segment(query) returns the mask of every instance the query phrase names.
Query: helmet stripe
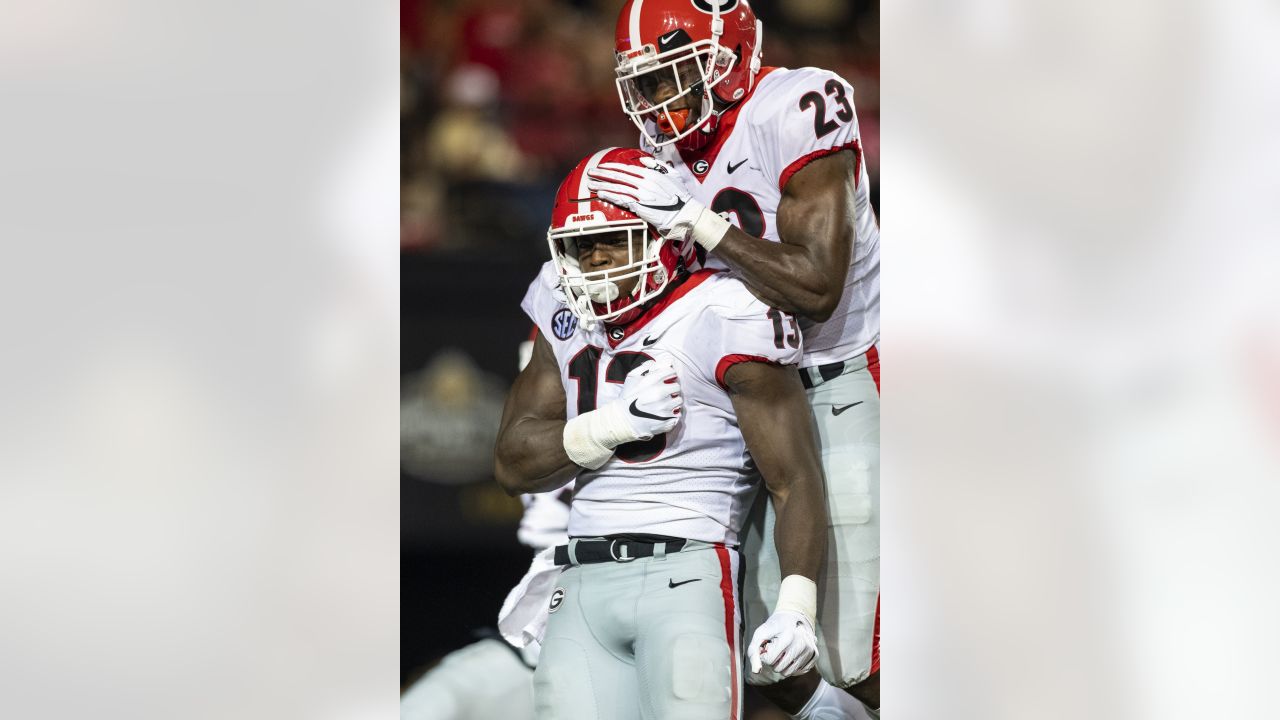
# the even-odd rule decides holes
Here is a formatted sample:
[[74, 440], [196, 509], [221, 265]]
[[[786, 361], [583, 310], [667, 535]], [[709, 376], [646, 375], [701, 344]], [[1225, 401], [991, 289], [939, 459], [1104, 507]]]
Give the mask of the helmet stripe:
[[629, 21], [629, 27], [631, 46], [632, 51], [638, 50], [642, 47], [642, 43], [640, 33], [640, 24], [641, 10], [644, 0], [633, 0]]
[[598, 151], [590, 157], [584, 167], [579, 179], [576, 197], [579, 203], [585, 202], [589, 204], [583, 212], [590, 212], [590, 191], [587, 187], [588, 177], [588, 172], [595, 169], [605, 154], [616, 148], [610, 147]]

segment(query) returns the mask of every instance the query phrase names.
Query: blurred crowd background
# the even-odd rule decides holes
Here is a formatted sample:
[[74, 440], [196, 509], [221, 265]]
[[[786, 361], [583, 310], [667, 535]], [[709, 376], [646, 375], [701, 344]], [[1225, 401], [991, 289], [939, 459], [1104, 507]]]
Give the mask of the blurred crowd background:
[[[407, 251], [488, 257], [494, 254], [540, 257], [550, 198], [563, 175], [586, 154], [605, 146], [635, 144], [637, 133], [621, 113], [613, 79], [613, 27], [621, 0], [402, 0], [402, 58], [402, 248]], [[765, 24], [765, 64], [789, 67], [816, 66], [839, 72], [853, 84], [873, 185], [878, 177], [879, 60], [876, 0], [758, 0], [751, 5]]]
[[[621, 111], [613, 79], [613, 28], [622, 0], [401, 0], [401, 165], [402, 681], [469, 639], [471, 630], [493, 624], [501, 599], [526, 569], [529, 555], [514, 539], [521, 508], [491, 481], [492, 446], [506, 390], [516, 373], [516, 349], [531, 329], [518, 304], [546, 254], [545, 231], [555, 190], [565, 174], [584, 156], [609, 145], [632, 146], [638, 141], [634, 127]], [[879, 154], [879, 9], [877, 0], [756, 0], [751, 4], [764, 24], [764, 64], [787, 67], [817, 66], [838, 72], [853, 84], [874, 202], [878, 202]]]

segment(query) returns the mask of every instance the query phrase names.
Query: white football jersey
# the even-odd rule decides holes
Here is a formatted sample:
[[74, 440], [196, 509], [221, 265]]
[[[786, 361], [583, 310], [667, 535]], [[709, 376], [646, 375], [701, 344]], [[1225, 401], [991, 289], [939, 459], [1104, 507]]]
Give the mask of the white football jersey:
[[592, 537], [622, 533], [648, 533], [736, 545], [743, 519], [758, 486], [759, 475], [749, 457], [729, 395], [723, 383], [725, 371], [738, 362], [756, 361], [795, 366], [802, 357], [801, 334], [792, 316], [771, 308], [753, 296], [740, 281], [721, 271], [700, 270], [662, 297], [639, 318], [623, 328], [584, 330], [567, 307], [552, 270], [545, 268], [526, 293], [522, 306], [554, 350], [566, 396], [568, 419], [620, 398], [626, 374], [645, 361], [666, 357], [676, 368], [684, 401], [683, 418], [673, 431], [649, 440], [624, 444], [599, 470], [583, 470], [577, 475], [567, 529], [572, 537]]
[[[871, 203], [851, 85], [832, 72], [815, 68], [763, 68], [750, 95], [722, 115], [715, 140], [697, 151], [680, 151], [672, 144], [656, 150], [641, 139], [641, 147], [676, 168], [694, 198], [722, 215], [748, 234], [778, 242], [776, 214], [783, 190], [790, 178], [810, 161], [844, 149], [852, 149], [857, 157], [857, 184], [855, 196], [856, 240], [840, 303], [826, 322], [814, 323], [800, 318], [805, 347], [804, 368], [847, 359], [865, 352], [879, 337], [879, 228]], [[712, 251], [704, 260], [706, 268], [727, 268]]]
[[567, 542], [567, 525], [572, 497], [572, 481], [557, 490], [534, 494], [522, 494], [520, 497], [524, 510], [517, 533], [517, 538], [519, 542], [537, 551]]

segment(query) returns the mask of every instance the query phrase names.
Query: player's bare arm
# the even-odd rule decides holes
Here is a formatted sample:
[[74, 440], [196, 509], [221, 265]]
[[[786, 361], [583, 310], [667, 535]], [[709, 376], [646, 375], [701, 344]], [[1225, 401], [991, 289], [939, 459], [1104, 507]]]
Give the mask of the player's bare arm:
[[825, 552], [827, 516], [818, 446], [810, 408], [798, 375], [793, 368], [755, 362], [734, 364], [724, 376], [746, 445], [760, 472], [774, 505], [776, 516], [775, 536], [782, 575], [799, 575], [812, 580], [817, 578]]
[[786, 185], [776, 213], [781, 243], [751, 236], [690, 198], [689, 190], [658, 161], [648, 161], [640, 168], [604, 163], [592, 172], [589, 187], [606, 200], [628, 207], [666, 234], [681, 237], [687, 235], [735, 269], [760, 299], [777, 308], [820, 322], [829, 319], [840, 300], [853, 251], [855, 237], [857, 158], [850, 148], [813, 160], [794, 174]]
[[765, 665], [786, 678], [810, 671], [817, 659], [816, 630], [816, 583], [825, 552], [827, 516], [818, 446], [811, 411], [798, 376], [791, 368], [761, 363], [744, 363], [733, 366], [724, 376], [745, 443], [760, 470], [774, 506], [776, 520], [774, 536], [782, 580], [772, 614], [754, 633], [747, 652], [753, 673], [760, 672]]
[[852, 255], [855, 236], [855, 197], [857, 164], [854, 150], [845, 150], [811, 161], [787, 182], [777, 210], [778, 232], [782, 241], [777, 243], [750, 235], [731, 225], [714, 249], [715, 254], [736, 270], [757, 296], [772, 306], [820, 322], [828, 319], [839, 303]]
[[532, 493], [556, 489], [572, 479], [580, 469], [567, 455], [562, 440], [566, 418], [566, 399], [553, 351], [540, 333], [535, 341], [531, 360], [514, 382], [504, 408], [495, 449], [495, 479], [509, 494]]

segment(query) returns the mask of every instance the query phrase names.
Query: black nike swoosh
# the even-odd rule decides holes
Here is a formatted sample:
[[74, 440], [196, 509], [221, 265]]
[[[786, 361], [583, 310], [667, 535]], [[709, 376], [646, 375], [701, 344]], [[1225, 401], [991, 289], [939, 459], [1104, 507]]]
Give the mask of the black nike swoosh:
[[669, 588], [675, 588], [682, 585], [701, 580], [701, 578], [697, 578], [683, 581], [679, 583], [675, 583], [672, 579], [669, 578]]
[[637, 401], [634, 400], [630, 406], [629, 411], [634, 415], [638, 417], [662, 421], [663, 420], [671, 419], [675, 416], [666, 417], [650, 414], [638, 409], [637, 405]]
[[673, 210], [677, 211], [683, 208], [686, 202], [682, 200], [677, 200], [677, 202], [673, 204], [664, 206], [657, 206], [640, 203], [639, 204], [645, 207], [657, 210]]
[[744, 160], [738, 162], [737, 164], [729, 163], [727, 167], [727, 173], [731, 174], [737, 169], [743, 165], [748, 160], [744, 159]]
[[832, 415], [837, 416], [846, 410], [857, 405], [861, 404], [865, 401], [859, 401], [839, 408], [832, 406]]
[[649, 346], [653, 344], [657, 341], [657, 338], [650, 337], [646, 337], [642, 342], [642, 346]]

